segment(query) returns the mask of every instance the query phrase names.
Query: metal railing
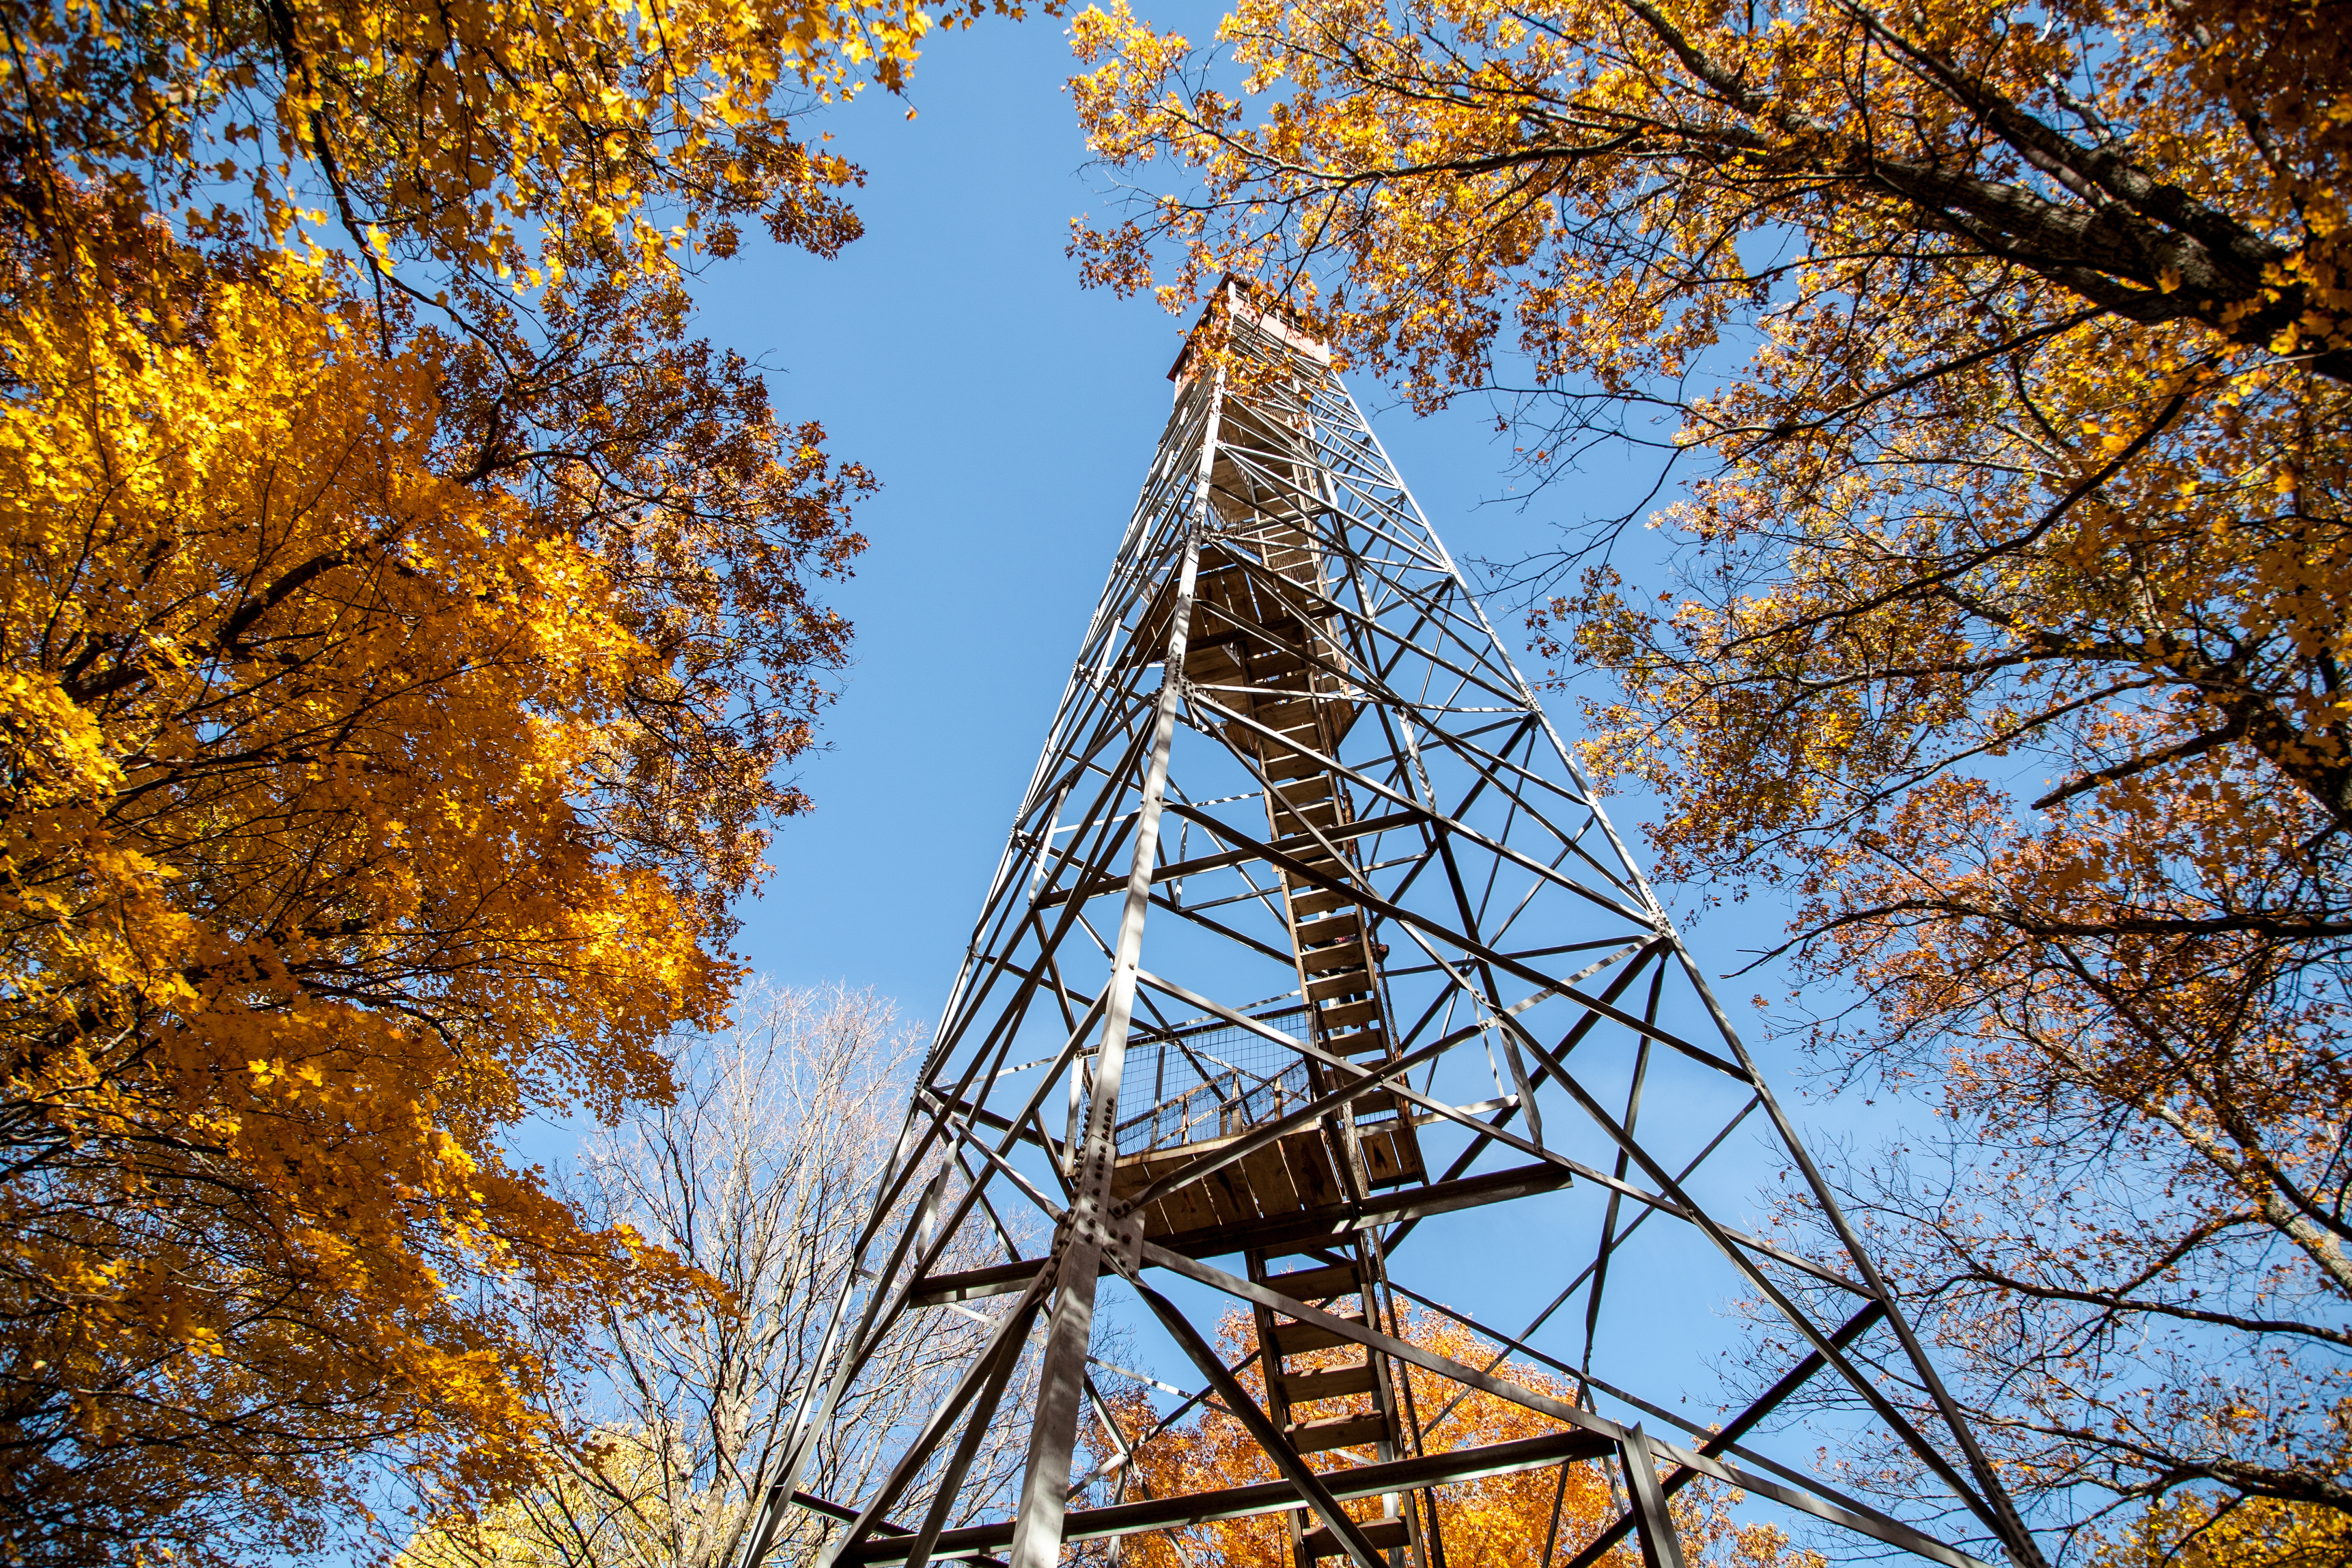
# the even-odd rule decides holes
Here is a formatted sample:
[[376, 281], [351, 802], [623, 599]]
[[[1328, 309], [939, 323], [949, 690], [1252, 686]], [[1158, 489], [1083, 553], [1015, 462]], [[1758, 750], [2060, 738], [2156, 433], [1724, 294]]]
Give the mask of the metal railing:
[[[1116, 1145], [1121, 1156], [1207, 1142], [1233, 1136], [1288, 1113], [1311, 1098], [1306, 1065], [1295, 1054], [1251, 1031], [1223, 1023], [1157, 1040], [1138, 1040], [1129, 1045], [1123, 1078]], [[1262, 1019], [1275, 1028], [1295, 1033], [1305, 1025], [1306, 1009], [1293, 1008]]]

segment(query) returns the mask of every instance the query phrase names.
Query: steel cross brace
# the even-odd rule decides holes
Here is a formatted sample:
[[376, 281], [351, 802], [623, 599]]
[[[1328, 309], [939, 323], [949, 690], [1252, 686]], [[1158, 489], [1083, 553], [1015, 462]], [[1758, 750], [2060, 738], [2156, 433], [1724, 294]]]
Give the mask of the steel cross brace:
[[[813, 1455], [845, 1389], [892, 1336], [922, 1332], [921, 1311], [1008, 1294], [1049, 1328], [1017, 1518], [953, 1529], [952, 1475], [1013, 1390], [1004, 1344], [961, 1370], [957, 1401], [922, 1436], [924, 1490], [897, 1535], [882, 1518], [916, 1482], [861, 1500], [843, 1562], [918, 1561], [1011, 1548], [1009, 1568], [1052, 1568], [1064, 1539], [1237, 1515], [1234, 1498], [1156, 1499], [1088, 1509], [1068, 1490], [1097, 1280], [1152, 1262], [1251, 1304], [1261, 1337], [1303, 1324], [1366, 1351], [1368, 1367], [1411, 1366], [1545, 1412], [1579, 1445], [1574, 1461], [1619, 1465], [1628, 1506], [1611, 1541], [1648, 1526], [1645, 1558], [1672, 1568], [1671, 1497], [1703, 1475], [1954, 1568], [1978, 1561], [1738, 1442], [1780, 1389], [1709, 1435], [1609, 1379], [1594, 1337], [1661, 1248], [1676, 1248], [1772, 1305], [1808, 1342], [1801, 1376], [1859, 1376], [1859, 1333], [1898, 1352], [1948, 1435], [1864, 1388], [1877, 1426], [1914, 1452], [2025, 1568], [2037, 1552], [1943, 1384], [1580, 768], [1326, 356], [1231, 285], [1211, 339], [1179, 365], [1175, 405], [1020, 805], [842, 1293], [831, 1309], [772, 1502], [832, 1487]], [[1512, 1382], [1506, 1367], [1436, 1366], [1395, 1313], [1423, 1293], [1388, 1255], [1423, 1225], [1541, 1194], [1548, 1223], [1578, 1226], [1585, 1312], [1577, 1405]], [[1703, 1208], [1705, 1164], [1743, 1124], [1791, 1163], [1821, 1241], [1780, 1247]], [[1364, 1330], [1280, 1289], [1267, 1258], [1306, 1251], [1301, 1279], [1338, 1268], [1356, 1257]], [[1276, 1431], [1267, 1452], [1345, 1502], [1383, 1465], [1327, 1471]], [[1396, 1450], [1421, 1463], [1424, 1426], [1408, 1379], [1376, 1403]], [[1785, 1285], [1790, 1269], [1860, 1296], [1863, 1311], [1837, 1329]], [[1003, 1243], [1008, 1261], [979, 1268], [942, 1263], [952, 1237]], [[1288, 1420], [1297, 1371], [1275, 1354], [1263, 1418]], [[1414, 1517], [1410, 1568], [1444, 1568], [1437, 1518]], [[1682, 1447], [1597, 1413], [1595, 1394], [1692, 1438]], [[1369, 1542], [1329, 1518], [1315, 1544], [1366, 1568]], [[1380, 1130], [1392, 1191], [1370, 1186], [1366, 1128]], [[1529, 1343], [1553, 1307], [1505, 1352], [1545, 1367], [1570, 1365]], [[1322, 1509], [1288, 1479], [1263, 1507]], [[1057, 1233], [1050, 1259], [1020, 1258], [1037, 1222]], [[1491, 1100], [1470, 1043], [1484, 1037], [1496, 1058]], [[771, 1508], [741, 1560], [751, 1568], [773, 1537]], [[1249, 1280], [1197, 1260], [1246, 1252]], [[1233, 1083], [1198, 1103], [1188, 1097], [1228, 1070]]]

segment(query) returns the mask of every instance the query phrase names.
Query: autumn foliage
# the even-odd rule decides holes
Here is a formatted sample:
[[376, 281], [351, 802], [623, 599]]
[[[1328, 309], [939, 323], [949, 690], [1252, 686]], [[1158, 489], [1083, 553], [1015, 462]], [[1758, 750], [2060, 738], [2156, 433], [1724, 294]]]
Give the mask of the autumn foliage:
[[768, 823], [808, 803], [777, 770], [809, 745], [849, 633], [819, 592], [862, 548], [846, 509], [873, 481], [824, 453], [821, 428], [780, 422], [751, 367], [692, 338], [686, 278], [750, 222], [825, 256], [855, 236], [852, 165], [796, 136], [784, 112], [901, 78], [937, 12], [908, 4], [500, 4], [447, 8], [355, 5], [8, 6], [0, 90], [0, 1548], [12, 1562], [219, 1561], [326, 1548], [386, 1495], [461, 1512], [529, 1482], [573, 1431], [559, 1397], [606, 1315], [680, 1310], [709, 1283], [623, 1226], [592, 1224], [512, 1148], [523, 1124], [667, 1099], [667, 1031], [721, 1024], [735, 981], [732, 901], [760, 876]]
[[677, 0], [642, 6], [606, 0], [509, 0], [435, 8], [352, 0], [298, 0], [249, 8], [187, 4], [9, 6], [10, 68], [0, 75], [0, 101], [10, 122], [8, 202], [56, 230], [70, 205], [94, 192], [114, 211], [166, 215], [188, 239], [350, 247], [376, 290], [401, 293], [465, 323], [509, 373], [551, 344], [530, 329], [557, 328], [599, 288], [641, 289], [699, 252], [729, 253], [747, 216], [784, 240], [829, 253], [858, 231], [835, 193], [858, 178], [853, 165], [797, 136], [784, 110], [850, 95], [870, 81], [896, 89], [940, 12], [908, 0], [765, 0], [740, 6]]
[[[1538, 1568], [1571, 1560], [1625, 1511], [1608, 1464], [1589, 1462], [1478, 1479], [1433, 1489], [1444, 1562], [1457, 1568]], [[1137, 1458], [1124, 1478], [1127, 1498], [1181, 1496], [1278, 1479], [1278, 1471], [1236, 1417], [1214, 1407], [1162, 1429], [1146, 1396], [1138, 1392], [1109, 1403]], [[1275, 1513], [1126, 1538], [1118, 1560], [1132, 1568], [1293, 1568], [1288, 1524]], [[1669, 1503], [1693, 1568], [1822, 1568], [1817, 1553], [1790, 1549], [1786, 1535], [1771, 1525], [1737, 1522], [1729, 1510], [1741, 1500], [1704, 1482], [1678, 1491]], [[1442, 1453], [1551, 1435], [1563, 1429], [1550, 1418], [1412, 1366], [1410, 1395], [1424, 1425], [1426, 1452]], [[1405, 1338], [1443, 1356], [1483, 1367], [1495, 1361], [1494, 1348], [1453, 1321], [1433, 1312], [1407, 1309], [1399, 1326]], [[1546, 1397], [1574, 1403], [1578, 1393], [1571, 1382], [1527, 1364], [1506, 1361], [1496, 1373]], [[1255, 1329], [1246, 1313], [1234, 1312], [1221, 1326], [1222, 1349], [1228, 1363], [1242, 1363], [1255, 1346]], [[1369, 1451], [1338, 1450], [1307, 1457], [1310, 1468], [1328, 1471], [1370, 1462]], [[1334, 1349], [1288, 1363], [1296, 1372], [1362, 1360], [1360, 1352]], [[1599, 1561], [1608, 1568], [1638, 1568], [1640, 1550], [1629, 1542], [1613, 1547]], [[1382, 1500], [1378, 1497], [1345, 1504], [1360, 1521], [1381, 1518]], [[1263, 1398], [1263, 1375], [1252, 1362], [1241, 1374], [1253, 1397]], [[1114, 1466], [1099, 1489], [1108, 1496], [1119, 1479]], [[1413, 1493], [1403, 1506], [1425, 1510], [1425, 1494]]]
[[27, 287], [0, 330], [16, 395], [0, 412], [0, 528], [6, 531], [3, 946], [8, 1177], [0, 1189], [0, 1514], [21, 1557], [84, 1556], [184, 1513], [306, 1541], [362, 1448], [434, 1489], [489, 1485], [543, 1436], [542, 1383], [562, 1369], [534, 1348], [616, 1295], [655, 1310], [688, 1282], [623, 1231], [590, 1231], [501, 1145], [519, 1118], [577, 1107], [599, 1115], [668, 1090], [658, 1039], [676, 1019], [715, 1020], [734, 976], [704, 909], [724, 888], [729, 840], [751, 829], [726, 802], [698, 807], [650, 761], [691, 746], [699, 713], [658, 635], [664, 603], [509, 494], [436, 473], [436, 363], [422, 351], [382, 358], [360, 318], [299, 268], [264, 262], [243, 278], [207, 277], [183, 320]]
[[[1077, 108], [1108, 165], [1149, 183], [1129, 219], [1079, 231], [1097, 280], [1184, 299], [1228, 267], [1256, 277], [1427, 407], [1470, 391], [1500, 395], [1537, 479], [1625, 437], [1661, 454], [1688, 488], [1657, 518], [1664, 552], [1605, 519], [1535, 573], [1537, 637], [1563, 681], [1599, 670], [1586, 759], [1598, 775], [1653, 791], [1661, 868], [1726, 896], [1773, 892], [1790, 904], [1797, 1016], [1831, 1068], [1922, 1086], [1937, 1115], [1906, 1147], [1854, 1167], [1853, 1198], [2041, 1523], [2080, 1526], [2171, 1495], [2352, 1513], [2351, 1082], [2343, 1055], [2352, 837], [2347, 429], [2352, 429], [2352, 63], [2339, 14], [2302, 2], [1691, 5], [1665, 0], [1244, 0], [1219, 25], [1225, 62], [1111, 5], [1079, 18]], [[1904, 1493], [1901, 1459], [1858, 1461], [1855, 1482]]]
[[2182, 1495], [2154, 1506], [2117, 1540], [2101, 1542], [2093, 1558], [2100, 1568], [2328, 1568], [2352, 1559], [2352, 1527], [2337, 1510], [2265, 1500], [2242, 1500], [2221, 1505], [2207, 1498]]

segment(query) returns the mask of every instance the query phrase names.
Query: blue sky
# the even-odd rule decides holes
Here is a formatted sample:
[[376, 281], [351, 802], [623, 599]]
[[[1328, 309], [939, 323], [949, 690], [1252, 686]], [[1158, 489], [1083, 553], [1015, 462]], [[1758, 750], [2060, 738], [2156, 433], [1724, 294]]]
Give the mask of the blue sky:
[[[857, 203], [868, 232], [833, 262], [758, 246], [702, 280], [703, 331], [767, 365], [781, 414], [823, 420], [837, 453], [873, 467], [886, 486], [859, 516], [872, 546], [833, 599], [857, 625], [856, 660], [824, 730], [829, 751], [798, 769], [817, 809], [777, 832], [766, 896], [747, 909], [742, 952], [779, 982], [871, 986], [926, 1017], [942, 998], [1165, 417], [1182, 325], [1149, 301], [1082, 290], [1064, 248], [1072, 215], [1108, 207], [1061, 85], [1070, 68], [1061, 20], [1041, 16], [938, 38], [920, 61], [907, 107], [878, 94], [823, 120], [870, 178]], [[1509, 451], [1481, 408], [1420, 421], [1371, 384], [1355, 386], [1398, 463], [1456, 556], [1512, 555], [1548, 541], [1552, 521], [1611, 508], [1640, 472], [1601, 473], [1553, 488], [1535, 510], [1481, 503], [1502, 493]], [[1205, 37], [1216, 13], [1173, 11], [1178, 23]]]

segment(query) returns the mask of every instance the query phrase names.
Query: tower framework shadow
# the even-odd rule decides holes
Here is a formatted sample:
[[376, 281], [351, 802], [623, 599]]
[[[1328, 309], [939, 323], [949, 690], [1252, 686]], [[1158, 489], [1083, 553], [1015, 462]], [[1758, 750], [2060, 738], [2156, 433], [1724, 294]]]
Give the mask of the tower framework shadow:
[[[2042, 1560], [1957, 1404], [1635, 862], [1318, 342], [1228, 281], [1177, 361], [1175, 405], [1015, 823], [824, 1337], [821, 1363], [741, 1561], [756, 1568], [793, 1506], [834, 1518], [820, 1567], [976, 1561], [1054, 1568], [1065, 1542], [1270, 1513], [1286, 1518], [1297, 1568], [1343, 1556], [1360, 1568], [1444, 1568], [1437, 1486], [1570, 1464], [1614, 1466], [1622, 1515], [1563, 1563], [1585, 1568], [1630, 1536], [1651, 1568], [1682, 1563], [1667, 1499], [1704, 1477], [1946, 1568], [1984, 1568], [1972, 1554], [1754, 1447], [1757, 1431], [1822, 1379], [1857, 1414], [1831, 1441], [1907, 1456], [1951, 1518], [2029, 1568]], [[1088, 1410], [1125, 1444], [1088, 1368], [1098, 1281], [1119, 1276], [1265, 1451], [1280, 1480], [1177, 1496], [1118, 1497], [1109, 1507], [1071, 1510], [1073, 1458]], [[1727, 1422], [1700, 1426], [1610, 1367], [1613, 1324], [1711, 1273], [1798, 1353]], [[820, 1436], [882, 1337], [950, 1307], [991, 1319], [984, 1344], [869, 1497], [823, 1500], [801, 1489]], [[1516, 1334], [1453, 1308], [1464, 1248], [1493, 1250], [1495, 1205], [1526, 1205], [1513, 1275], [1550, 1304]], [[1554, 1435], [1465, 1448], [1431, 1440], [1430, 1378], [1549, 1416]], [[1026, 1415], [1027, 1466], [1012, 1518], [958, 1524], [962, 1489], [992, 1420]], [[1757, 1143], [1783, 1163], [1811, 1252], [1739, 1223]], [[1237, 1367], [1160, 1285], [1172, 1275], [1246, 1310], [1255, 1342]], [[1404, 1303], [1469, 1326], [1498, 1349], [1472, 1365], [1402, 1333]], [[1578, 1391], [1566, 1401], [1503, 1376], [1506, 1354], [1550, 1366]], [[1041, 1325], [1034, 1404], [1000, 1410]], [[1575, 1357], [1537, 1349], [1538, 1332], [1582, 1343]], [[982, 1244], [1003, 1261], [960, 1267]]]

